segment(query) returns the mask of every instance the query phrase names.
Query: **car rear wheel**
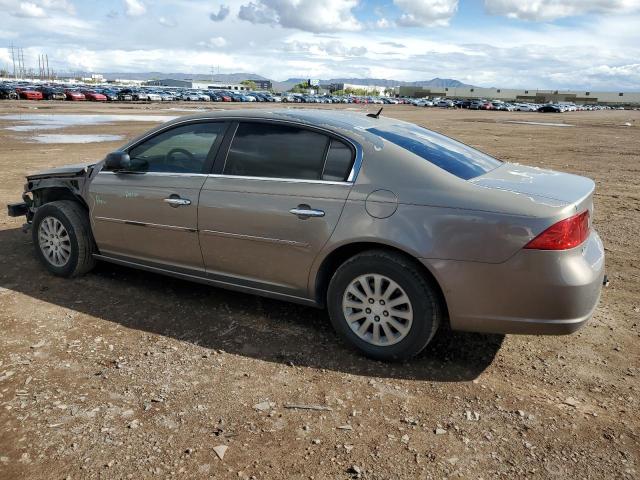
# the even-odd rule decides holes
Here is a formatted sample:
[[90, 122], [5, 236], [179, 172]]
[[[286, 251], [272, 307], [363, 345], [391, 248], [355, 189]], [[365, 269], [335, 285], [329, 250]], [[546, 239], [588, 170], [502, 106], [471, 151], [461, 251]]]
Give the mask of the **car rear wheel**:
[[330, 318], [335, 329], [341, 336], [368, 356], [380, 360], [401, 360], [413, 357], [425, 348], [436, 332], [443, 315], [436, 288], [411, 260], [399, 254], [385, 251], [369, 251], [354, 256], [338, 268], [330, 282], [327, 299]]
[[95, 264], [93, 257], [94, 244], [89, 223], [86, 212], [76, 201], [62, 200], [45, 204], [37, 209], [33, 219], [32, 232], [33, 241], [36, 247], [36, 254], [39, 259], [50, 272], [58, 276], [67, 277], [72, 277], [84, 274], [91, 270]]

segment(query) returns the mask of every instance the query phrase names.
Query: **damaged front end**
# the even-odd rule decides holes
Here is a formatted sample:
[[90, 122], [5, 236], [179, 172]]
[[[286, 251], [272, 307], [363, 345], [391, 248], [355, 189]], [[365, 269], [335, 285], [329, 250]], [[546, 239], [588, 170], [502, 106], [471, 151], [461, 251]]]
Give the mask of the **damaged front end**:
[[24, 187], [24, 192], [22, 196], [22, 202], [7, 204], [8, 213], [9, 217], [26, 217], [26, 222], [23, 226], [24, 232], [30, 228], [33, 217], [37, 208], [46, 203], [59, 200], [75, 200], [86, 206], [86, 193], [90, 179], [96, 170], [94, 164], [80, 164], [60, 167], [27, 176], [27, 182]]

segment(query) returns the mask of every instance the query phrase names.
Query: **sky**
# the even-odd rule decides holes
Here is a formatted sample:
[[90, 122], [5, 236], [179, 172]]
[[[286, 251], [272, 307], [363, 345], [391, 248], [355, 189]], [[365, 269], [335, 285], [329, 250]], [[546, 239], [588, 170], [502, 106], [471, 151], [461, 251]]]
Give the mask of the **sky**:
[[205, 0], [0, 0], [0, 68], [13, 69], [9, 45], [23, 47], [26, 67], [37, 68], [38, 54], [48, 54], [50, 67], [57, 71], [118, 72], [255, 73], [279, 81], [289, 78], [383, 78], [408, 81], [427, 80], [435, 77], [448, 78], [483, 87], [640, 91], [640, 0]]

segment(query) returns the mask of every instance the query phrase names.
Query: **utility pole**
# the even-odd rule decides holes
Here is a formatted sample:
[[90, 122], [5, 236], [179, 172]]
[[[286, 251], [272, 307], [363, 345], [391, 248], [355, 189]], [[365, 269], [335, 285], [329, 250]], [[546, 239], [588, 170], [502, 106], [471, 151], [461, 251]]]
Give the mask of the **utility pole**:
[[10, 46], [12, 59], [13, 65], [13, 77], [16, 78], [16, 72], [15, 57], [15, 53], [13, 44], [12, 42]]
[[46, 61], [46, 65], [47, 79], [50, 80], [51, 80], [51, 77], [49, 69], [48, 58], [48, 54], [45, 54]]
[[21, 66], [21, 78], [24, 78], [26, 75], [26, 71], [24, 61], [24, 52], [22, 48], [20, 48]]

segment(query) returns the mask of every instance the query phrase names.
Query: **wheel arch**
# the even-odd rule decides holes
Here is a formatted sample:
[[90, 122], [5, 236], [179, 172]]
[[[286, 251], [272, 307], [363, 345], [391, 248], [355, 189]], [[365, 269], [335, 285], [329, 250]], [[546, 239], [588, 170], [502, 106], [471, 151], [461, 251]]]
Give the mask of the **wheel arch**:
[[75, 192], [73, 188], [63, 185], [45, 185], [33, 187], [30, 191], [33, 197], [33, 207], [37, 208], [45, 204], [61, 200], [68, 200], [76, 202], [84, 208], [88, 212], [89, 208], [84, 199], [79, 193]]
[[370, 241], [360, 241], [351, 243], [340, 245], [325, 256], [313, 277], [314, 282], [311, 287], [315, 299], [318, 305], [324, 306], [326, 303], [326, 297], [329, 283], [333, 275], [340, 265], [350, 258], [362, 252], [373, 250], [380, 250], [400, 254], [412, 262], [431, 282], [436, 289], [436, 292], [446, 318], [449, 318], [447, 301], [441, 286], [433, 272], [425, 265], [409, 253], [397, 247], [391, 245]]

